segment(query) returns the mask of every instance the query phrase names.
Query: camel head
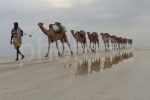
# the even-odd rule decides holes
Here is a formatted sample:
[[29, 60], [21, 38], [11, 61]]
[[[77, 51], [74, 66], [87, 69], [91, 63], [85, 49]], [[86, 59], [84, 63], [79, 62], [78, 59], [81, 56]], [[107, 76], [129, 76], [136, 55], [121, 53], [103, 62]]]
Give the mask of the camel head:
[[90, 34], [90, 32], [87, 32], [87, 34]]
[[38, 25], [39, 27], [43, 26], [43, 23], [39, 22]]
[[71, 30], [71, 33], [74, 33], [74, 30]]
[[101, 35], [105, 34], [103, 33], [103, 32], [99, 34]]
[[89, 38], [90, 36], [90, 32], [87, 32], [88, 36]]

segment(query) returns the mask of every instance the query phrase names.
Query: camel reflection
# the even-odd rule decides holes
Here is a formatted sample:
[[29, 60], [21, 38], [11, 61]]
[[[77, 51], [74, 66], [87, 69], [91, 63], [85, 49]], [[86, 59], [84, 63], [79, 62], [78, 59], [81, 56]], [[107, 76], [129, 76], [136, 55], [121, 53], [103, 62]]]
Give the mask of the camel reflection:
[[[100, 65], [101, 65], [100, 58], [98, 59], [96, 58], [92, 61], [91, 59], [91, 66], [90, 73], [94, 72], [92, 71], [99, 72], [101, 68]], [[94, 62], [93, 63], [93, 61], [94, 61]]]
[[112, 63], [110, 57], [108, 56], [109, 57], [105, 57], [104, 65], [103, 69], [106, 70], [104, 69], [111, 68], [112, 67]]
[[[82, 62], [78, 62], [77, 67], [77, 69], [75, 74], [76, 78], [78, 76], [87, 76], [89, 73], [92, 74], [95, 72], [98, 73], [96, 72], [100, 72], [101, 68], [101, 61], [100, 57], [98, 58], [96, 58], [89, 60], [89, 63], [88, 60], [83, 60]], [[120, 63], [120, 62], [129, 61], [126, 59], [132, 58], [133, 56], [133, 52], [117, 52], [115, 55], [111, 56], [109, 56], [105, 57], [104, 61], [104, 65], [103, 70], [109, 69], [112, 68], [113, 65], [116, 65]], [[90, 65], [90, 69], [89, 67], [88, 65]]]
[[129, 58], [132, 58], [134, 56], [133, 53], [134, 52], [129, 52]]
[[116, 65], [120, 63], [118, 62], [123, 62], [123, 61], [133, 57], [133, 52], [132, 51], [130, 52], [120, 52], [115, 54], [112, 58], [112, 60], [110, 56], [105, 57], [104, 65], [103, 69], [106, 70], [104, 69], [110, 68], [114, 65]]
[[75, 75], [75, 76], [79, 75], [77, 76], [87, 76], [88, 74], [88, 60], [83, 60], [82, 64], [81, 65], [79, 61], [78, 64], [78, 66], [77, 71]]

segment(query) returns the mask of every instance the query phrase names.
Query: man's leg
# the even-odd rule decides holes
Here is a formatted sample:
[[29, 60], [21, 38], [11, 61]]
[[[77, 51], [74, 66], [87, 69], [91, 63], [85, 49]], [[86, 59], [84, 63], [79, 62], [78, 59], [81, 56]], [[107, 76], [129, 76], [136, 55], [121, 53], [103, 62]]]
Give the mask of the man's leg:
[[17, 49], [16, 47], [16, 52], [17, 58], [16, 56], [16, 61], [18, 61], [18, 58], [19, 54]]
[[18, 54], [19, 54], [23, 57], [21, 59], [22, 61], [25, 56], [20, 52], [19, 47], [20, 46], [17, 46], [17, 50]]

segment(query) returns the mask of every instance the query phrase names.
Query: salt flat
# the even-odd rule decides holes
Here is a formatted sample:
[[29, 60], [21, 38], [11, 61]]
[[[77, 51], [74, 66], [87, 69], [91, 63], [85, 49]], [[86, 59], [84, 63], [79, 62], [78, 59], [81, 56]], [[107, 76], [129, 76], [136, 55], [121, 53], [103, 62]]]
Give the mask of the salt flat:
[[48, 58], [34, 56], [33, 59], [29, 59], [28, 55], [24, 61], [16, 62], [11, 61], [14, 58], [9, 58], [5, 57], [6, 60], [0, 63], [0, 100], [149, 100], [150, 86], [149, 81], [150, 83], [150, 69], [149, 65], [150, 65], [149, 57], [150, 50], [139, 50], [127, 49], [129, 50], [107, 51], [102, 51], [99, 53], [95, 53], [75, 54], [71, 56], [70, 54], [66, 54], [63, 58], [59, 58], [55, 56]]

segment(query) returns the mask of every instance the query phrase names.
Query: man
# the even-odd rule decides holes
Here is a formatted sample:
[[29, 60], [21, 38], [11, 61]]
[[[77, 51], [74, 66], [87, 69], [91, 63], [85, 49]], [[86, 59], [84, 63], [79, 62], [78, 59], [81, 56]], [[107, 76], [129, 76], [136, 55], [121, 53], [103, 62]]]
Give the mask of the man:
[[13, 39], [13, 43], [16, 50], [17, 55], [16, 60], [17, 62], [19, 59], [18, 60], [19, 54], [22, 56], [21, 59], [22, 61], [25, 56], [21, 53], [19, 49], [21, 46], [22, 42], [22, 38], [21, 38], [23, 35], [23, 31], [18, 27], [18, 23], [16, 21], [14, 24], [14, 27], [11, 32], [11, 39], [10, 43], [12, 46], [12, 41]]

